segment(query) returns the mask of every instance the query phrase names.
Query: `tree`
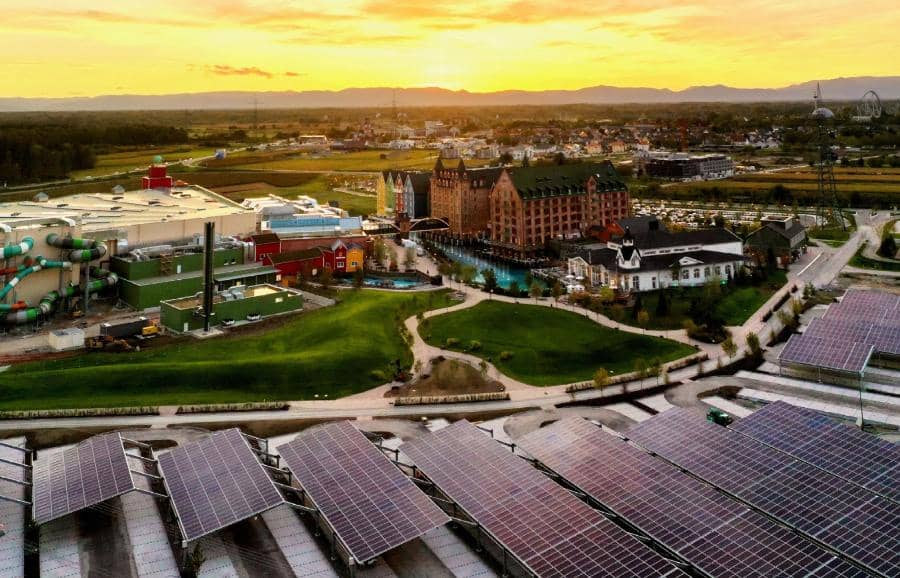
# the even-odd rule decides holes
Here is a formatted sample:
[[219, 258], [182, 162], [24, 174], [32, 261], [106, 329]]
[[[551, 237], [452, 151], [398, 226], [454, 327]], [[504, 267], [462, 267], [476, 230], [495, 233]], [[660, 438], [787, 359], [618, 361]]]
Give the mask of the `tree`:
[[330, 289], [333, 283], [333, 274], [331, 269], [326, 267], [322, 271], [319, 276], [319, 283], [322, 289], [326, 291]]
[[529, 288], [529, 295], [536, 300], [543, 295], [543, 289], [538, 281], [534, 281]]
[[724, 216], [720, 213], [719, 213], [715, 215], [714, 220], [715, 227], [722, 228], [726, 227], [726, 221]]
[[484, 289], [490, 293], [496, 291], [498, 285], [496, 275], [493, 269], [487, 268], [483, 270], [482, 269], [481, 274], [484, 281]]
[[193, 578], [197, 576], [200, 569], [206, 561], [206, 557], [203, 551], [202, 545], [198, 543], [185, 557], [184, 569], [184, 575], [188, 577]]
[[413, 247], [407, 247], [405, 250], [404, 268], [407, 270], [411, 270], [415, 269], [417, 261], [416, 260], [416, 249]]
[[513, 159], [512, 155], [508, 152], [505, 152], [500, 155], [499, 159], [499, 163], [502, 165], [507, 165], [512, 163], [514, 159]]
[[374, 242], [373, 251], [373, 257], [378, 265], [383, 266], [387, 256], [387, 248], [384, 241], [381, 237], [376, 237]]
[[658, 298], [656, 309], [656, 314], [657, 318], [662, 318], [668, 316], [670, 312], [670, 306], [668, 293], [666, 288], [659, 289]]
[[453, 262], [451, 266], [451, 278], [459, 282], [461, 277], [462, 271], [462, 265], [458, 262]]
[[449, 277], [452, 273], [452, 264], [446, 261], [441, 261], [438, 265], [438, 273], [442, 276]]
[[634, 371], [640, 381], [640, 386], [643, 387], [643, 380], [647, 377], [648, 367], [647, 362], [644, 358], [640, 357], [635, 360], [634, 365]]
[[641, 293], [637, 293], [632, 309], [632, 319], [636, 321], [638, 318], [639, 314], [643, 309], [642, 297]]
[[660, 358], [654, 357], [651, 361], [647, 371], [648, 375], [652, 377], [656, 377], [656, 384], [659, 385], [659, 378], [663, 371], [663, 364]]
[[593, 378], [594, 388], [602, 391], [605, 388], [610, 384], [610, 377], [608, 371], [604, 368], [600, 368], [595, 371]]
[[553, 284], [551, 288], [551, 293], [555, 302], [558, 302], [560, 297], [566, 293], [560, 282], [557, 279]]
[[753, 359], [758, 360], [762, 358], [762, 350], [759, 338], [755, 333], [751, 332], [746, 335], [746, 341], [748, 348], [748, 353]]
[[650, 316], [646, 309], [641, 309], [638, 313], [637, 317], [637, 321], [640, 327], [642, 327], [645, 331], [650, 320]]
[[460, 274], [463, 283], [469, 285], [473, 283], [475, 278], [477, 274], [477, 269], [473, 266], [467, 265], [462, 267]]
[[527, 270], [524, 275], [524, 284], [529, 287], [533, 284], [534, 280], [535, 279], [532, 271], [531, 270]]
[[729, 336], [722, 342], [721, 346], [723, 351], [729, 358], [733, 358], [737, 352], [737, 347], [733, 340], [731, 336]]
[[601, 303], [605, 306], [607, 306], [613, 302], [615, 298], [615, 293], [612, 288], [605, 286], [600, 289], [599, 294], [599, 299]]
[[519, 297], [521, 293], [521, 289], [519, 283], [514, 279], [510, 284], [508, 290], [509, 294], [514, 297]]
[[766, 264], [769, 271], [774, 271], [777, 266], [777, 258], [773, 247], [769, 246], [767, 249], [767, 260]]
[[[893, 227], [886, 225], [883, 230], [881, 243], [877, 252], [881, 256], [885, 258], [894, 259], [898, 250], [896, 241], [893, 235]], [[894, 221], [890, 221], [887, 225], [893, 225]]]
[[363, 287], [364, 283], [365, 276], [364, 275], [364, 271], [362, 267], [358, 267], [353, 274], [353, 284], [354, 288], [358, 289]]

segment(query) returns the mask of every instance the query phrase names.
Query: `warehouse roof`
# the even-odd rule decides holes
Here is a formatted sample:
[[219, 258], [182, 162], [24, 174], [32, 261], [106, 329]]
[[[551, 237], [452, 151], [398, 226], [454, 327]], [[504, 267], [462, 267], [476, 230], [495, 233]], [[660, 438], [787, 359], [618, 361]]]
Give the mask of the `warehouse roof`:
[[169, 189], [152, 189], [128, 191], [120, 193], [84, 193], [49, 199], [45, 202], [23, 201], [0, 203], [0, 222], [14, 227], [21, 223], [33, 223], [37, 220], [67, 218], [81, 223], [84, 232], [102, 231], [135, 225], [165, 222], [176, 222], [200, 217], [207, 218], [253, 212], [228, 199], [200, 186], [191, 185]]
[[[219, 282], [229, 281], [241, 279], [248, 277], [270, 274], [277, 274], [278, 270], [272, 267], [262, 266], [256, 263], [228, 266], [215, 268], [214, 279]], [[202, 277], [203, 275], [203, 270], [196, 270], [173, 275], [159, 276], [135, 280], [122, 279], [123, 282], [130, 283], [140, 286], [147, 286], [174, 281]]]

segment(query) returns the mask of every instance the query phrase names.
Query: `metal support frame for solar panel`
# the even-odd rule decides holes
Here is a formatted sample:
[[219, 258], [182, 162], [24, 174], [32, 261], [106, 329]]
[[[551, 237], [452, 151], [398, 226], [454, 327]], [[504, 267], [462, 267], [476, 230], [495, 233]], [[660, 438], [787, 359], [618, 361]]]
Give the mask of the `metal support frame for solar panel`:
[[[641, 528], [640, 521], [633, 521], [624, 513], [617, 510], [615, 506], [604, 502], [602, 497], [596, 497], [586, 488], [579, 485], [576, 481], [568, 479], [563, 471], [556, 471], [551, 465], [541, 462], [539, 456], [535, 456], [536, 464], [552, 472], [564, 486], [569, 486], [581, 492], [586, 502], [605, 513], [615, 521], [642, 539], [651, 543], [688, 573], [694, 576], [714, 577], [724, 571], [713, 563], [707, 571], [695, 562], [694, 557], [702, 564], [709, 560], [717, 560], [712, 551], [702, 545], [702, 541], [716, 535], [721, 528], [732, 527], [736, 530], [721, 536], [729, 543], [737, 538], [750, 536], [755, 539], [770, 535], [771, 529], [765, 527], [765, 521], [771, 524], [785, 535], [775, 536], [781, 547], [789, 547], [794, 554], [802, 554], [807, 560], [808, 567], [794, 566], [795, 570], [801, 570], [803, 576], [815, 575], [816, 571], [828, 569], [843, 572], [856, 568], [797, 535], [791, 530], [773, 522], [764, 516], [696, 477], [682, 472], [685, 478], [700, 485], [699, 487], [679, 486], [683, 491], [699, 490], [697, 503], [683, 504], [693, 507], [698, 507], [707, 500], [713, 499], [708, 503], [729, 519], [717, 518], [721, 520], [697, 532], [694, 540], [685, 541], [681, 547], [685, 549], [684, 554], [664, 539], [654, 535], [652, 529]], [[608, 440], [604, 438], [598, 450], [604, 456], [601, 461], [606, 468], [616, 470], [616, 463], [607, 460], [614, 460], [621, 449], [612, 442], [631, 448], [635, 455], [628, 456], [629, 450], [625, 450], [625, 468], [640, 467], [658, 459], [616, 432], [604, 430], [605, 434], [600, 434], [601, 427], [579, 418], [567, 418], [547, 427], [565, 428], [565, 422], [571, 421], [575, 427], [574, 435], [579, 436], [578, 428], [589, 436], [593, 434], [590, 428], [595, 428], [598, 435], [610, 436]], [[667, 515], [664, 504], [667, 498], [665, 489], [662, 494], [652, 490], [649, 495], [634, 496], [634, 499], [646, 504], [662, 516], [674, 521], [676, 517]], [[520, 441], [519, 446], [526, 452], [540, 442], [528, 443], [529, 436], [541, 439], [543, 429], [525, 435]], [[584, 437], [578, 437], [569, 443], [579, 449], [586, 447]], [[663, 530], [675, 534], [674, 527], [667, 523], [657, 521], [657, 525]], [[673, 472], [681, 472], [681, 469], [664, 460], [658, 460]], [[720, 495], [723, 499], [717, 503], [710, 494], [703, 495], [703, 489], [711, 491], [713, 496]], [[759, 520], [745, 517], [747, 511], [760, 515]], [[786, 538], [795, 537], [801, 542], [796, 544], [790, 544]], [[741, 536], [741, 524], [749, 524], [749, 529]], [[609, 485], [613, 481], [608, 477], [604, 477], [602, 487]], [[820, 552], [820, 556], [827, 555], [830, 559], [817, 558], [812, 552]], [[633, 501], [620, 496], [619, 502], [626, 503]], [[553, 456], [564, 449], [555, 446]], [[759, 561], [749, 563], [751, 568], [756, 568]], [[748, 568], [740, 568], [738, 575], [742, 575]], [[712, 538], [713, 549], [719, 543]], [[645, 519], [646, 523], [653, 527], [653, 522]], [[737, 505], [738, 510], [728, 508]], [[679, 519], [675, 524], [682, 524]], [[655, 470], [654, 475], [660, 472]], [[643, 462], [641, 456], [646, 458]], [[680, 532], [678, 538], [682, 538]]]
[[[745, 436], [738, 436], [737, 432], [733, 432], [721, 426], [711, 424], [694, 411], [683, 408], [674, 408], [637, 425], [630, 430], [627, 439], [635, 445], [679, 469], [683, 472], [716, 488], [724, 494], [786, 527], [802, 535], [818, 546], [838, 556], [870, 574], [885, 577], [889, 575], [874, 568], [835, 546], [802, 529], [790, 521], [765, 509], [754, 502], [749, 500], [726, 488], [705, 476], [695, 472], [678, 462], [660, 453], [634, 437], [634, 430], [644, 428], [660, 416], [671, 415], [676, 417], [687, 416], [694, 422], [697, 427], [717, 428], [754, 443], [760, 443]], [[785, 454], [779, 453], [787, 459], [797, 464], [807, 465]], [[849, 513], [844, 513], [841, 518], [830, 525], [846, 519]], [[857, 511], [870, 503], [866, 502], [856, 507]], [[826, 476], [831, 476], [826, 472], [822, 472]], [[893, 561], [890, 566], [897, 566]], [[666, 423], [661, 420], [656, 423]], [[873, 499], [880, 499], [876, 495]], [[772, 476], [768, 473], [766, 477]]]
[[[879, 454], [886, 451], [895, 454], [900, 454], [900, 448], [897, 445], [843, 424], [824, 414], [813, 410], [795, 406], [781, 401], [777, 401], [766, 406], [731, 426], [731, 430], [755, 440], [775, 450], [786, 454], [811, 466], [847, 481], [865, 491], [873, 493], [900, 505], [900, 485], [887, 492], [869, 486], [849, 477], [835, 468], [820, 464], [805, 458], [798, 447], [787, 449], [771, 443], [766, 436], [754, 431], [758, 423], [763, 426], [776, 424], [784, 426], [786, 419], [791, 419], [795, 417], [799, 420], [816, 419], [821, 423], [829, 424], [832, 432], [841, 432], [856, 440], [869, 440], [881, 447], [872, 449], [873, 453]], [[815, 428], [799, 421], [787, 425], [805, 429], [802, 446], [810, 446], [816, 441]], [[894, 468], [885, 470], [883, 475], [895, 470], [900, 477], [900, 455], [893, 460]], [[779, 429], [779, 439], [788, 441], [792, 436], [786, 435], [784, 429]], [[887, 458], [886, 462], [891, 462], [891, 458]], [[880, 484], [880, 488], [884, 489], [884, 484]], [[877, 481], [871, 478], [870, 482]]]
[[[683, 571], [670, 560], [662, 556], [656, 551], [649, 548], [635, 537], [614, 524], [601, 514], [595, 511], [576, 497], [572, 496], [573, 501], [596, 513], [595, 523], [591, 523], [572, 536], [585, 536], [592, 531], [600, 532], [601, 536], [593, 535], [588, 543], [596, 546], [600, 545], [599, 537], [610, 537], [622, 555], [629, 554], [631, 558], [627, 561], [622, 557], [613, 558], [621, 567], [630, 568], [629, 562], [639, 562], [645, 566], [651, 567], [658, 563], [653, 575], [662, 576], [683, 575]], [[426, 478], [433, 488], [443, 496], [440, 504], [446, 503], [453, 508], [451, 517], [459, 520], [459, 512], [463, 512], [477, 532], [479, 542], [483, 534], [491, 540], [486, 543], [500, 550], [504, 567], [504, 575], [508, 575], [508, 563], [513, 560], [523, 573], [533, 576], [539, 576], [538, 572], [525, 560], [508, 547], [494, 532], [480, 523], [476, 517], [428, 476], [421, 467], [417, 466], [415, 470], [416, 475]], [[571, 542], [558, 542], [547, 550], [530, 549], [539, 555], [537, 562], [552, 550], [558, 552], [569, 546], [579, 547]], [[627, 536], [634, 540], [633, 544], [639, 549], [629, 549], [629, 544], [616, 540], [619, 536], [623, 537]], [[449, 427], [471, 427], [477, 432], [477, 428], [463, 419]], [[551, 487], [556, 486], [560, 491], [559, 497], [568, 496], [570, 492], [565, 488], [555, 485], [552, 481], [546, 480]], [[578, 562], [598, 564], [600, 560], [589, 557]], [[561, 561], [564, 567], [575, 562], [565, 555]], [[403, 450], [415, 462], [417, 457], [410, 454], [411, 449]], [[486, 441], [491, 445], [496, 441], [484, 435]], [[514, 455], [512, 459], [519, 460], [521, 456]], [[535, 472], [538, 477], [544, 478], [543, 474]], [[511, 510], [515, 510], [516, 504], [512, 504]], [[558, 568], [558, 564], [551, 564], [552, 567]], [[403, 446], [417, 441], [413, 440]]]
[[[23, 479], [20, 480], [3, 475], [0, 475], [0, 480], [21, 486], [27, 490], [23, 495], [24, 498], [29, 498], [28, 492], [33, 486], [33, 467], [31, 463], [34, 454], [33, 450], [0, 441], [0, 447], [11, 449], [23, 453], [23, 461], [18, 462], [0, 457], [0, 463], [23, 469]], [[29, 507], [29, 514], [33, 503], [31, 500], [13, 497], [0, 493], [0, 501], [5, 501]]]
[[[294, 479], [349, 554], [348, 566], [368, 563], [388, 551], [398, 547], [449, 521], [443, 513], [421, 491], [390, 463], [389, 459], [361, 432], [347, 420], [317, 426], [304, 431], [293, 440], [278, 447], [278, 452], [294, 475]], [[350, 520], [354, 512], [359, 515], [358, 519]], [[360, 472], [353, 472], [351, 468], [359, 468]], [[379, 504], [377, 500], [385, 501], [387, 505]]]
[[[285, 499], [254, 451], [248, 439], [236, 428], [216, 432], [203, 439], [180, 446], [158, 457], [159, 464], [167, 494], [171, 497], [171, 504], [182, 538], [182, 548], [186, 548], [188, 544], [208, 535], [285, 503]], [[222, 483], [212, 475], [211, 458], [224, 467], [228, 477], [222, 476]], [[233, 500], [239, 497], [243, 502], [241, 511], [236, 513]], [[201, 501], [205, 499], [202, 510], [194, 507], [194, 499]], [[224, 499], [229, 511], [219, 507]], [[226, 494], [232, 490], [239, 492], [240, 496]], [[205, 465], [196, 466], [201, 457]], [[226, 480], [230, 482], [227, 488], [222, 486]]]

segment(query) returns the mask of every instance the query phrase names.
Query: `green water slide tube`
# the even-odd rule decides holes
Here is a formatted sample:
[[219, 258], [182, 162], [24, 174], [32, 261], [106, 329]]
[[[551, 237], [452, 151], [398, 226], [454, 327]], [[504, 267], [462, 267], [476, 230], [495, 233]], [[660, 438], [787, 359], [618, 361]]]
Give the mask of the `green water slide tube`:
[[30, 237], [25, 237], [19, 244], [13, 244], [3, 247], [1, 251], [3, 259], [23, 255], [29, 252], [34, 247], [34, 240]]
[[87, 262], [95, 260], [105, 255], [107, 250], [105, 245], [93, 239], [88, 239], [65, 237], [52, 233], [47, 236], [46, 241], [48, 245], [63, 249], [72, 249], [67, 256], [69, 261], [76, 262]]
[[[32, 265], [24, 268], [20, 271], [5, 285], [0, 290], [0, 302], [26, 277], [43, 269], [71, 269], [72, 263], [65, 261], [51, 261], [38, 256]], [[23, 308], [20, 304], [6, 304], [0, 303], [0, 312], [14, 310]]]
[[[82, 289], [79, 285], [66, 287], [61, 291], [52, 291], [41, 299], [38, 306], [10, 312], [3, 318], [6, 324], [21, 324], [36, 321], [41, 315], [46, 316], [53, 312], [61, 299], [73, 297], [82, 294]], [[117, 274], [96, 268], [98, 278], [88, 283], [88, 293], [93, 294], [117, 284], [118, 280]]]

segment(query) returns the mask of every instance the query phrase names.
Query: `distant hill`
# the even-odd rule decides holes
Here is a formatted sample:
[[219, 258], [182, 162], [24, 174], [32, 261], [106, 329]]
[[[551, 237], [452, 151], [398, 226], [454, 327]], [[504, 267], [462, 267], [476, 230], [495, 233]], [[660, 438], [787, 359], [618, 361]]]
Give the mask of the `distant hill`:
[[[816, 80], [779, 88], [769, 89], [744, 89], [720, 85], [691, 87], [680, 91], [665, 89], [597, 86], [574, 90], [556, 90], [534, 91], [512, 90], [482, 93], [449, 90], [441, 88], [350, 88], [338, 91], [218, 92], [160, 95], [107, 95], [92, 97], [54, 98], [0, 98], [0, 111], [71, 111], [136, 110], [227, 109], [251, 109], [255, 98], [261, 108], [339, 108], [384, 107], [396, 97], [398, 104], [408, 107], [451, 106], [488, 106], [645, 103], [708, 102], [767, 102], [809, 100], [814, 92]], [[827, 101], [850, 101], [859, 99], [867, 90], [875, 90], [884, 100], [900, 98], [900, 76], [840, 78], [820, 81]]]

